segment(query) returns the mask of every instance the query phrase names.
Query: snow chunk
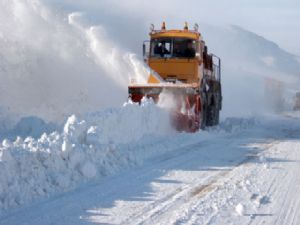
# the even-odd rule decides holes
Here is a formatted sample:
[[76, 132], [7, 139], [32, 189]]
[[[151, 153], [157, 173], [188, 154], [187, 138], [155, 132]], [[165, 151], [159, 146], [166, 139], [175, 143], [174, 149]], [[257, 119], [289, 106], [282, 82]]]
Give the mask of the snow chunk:
[[80, 169], [80, 171], [84, 177], [85, 176], [86, 178], [90, 178], [88, 179], [95, 177], [97, 173], [96, 167], [91, 163], [90, 162], [86, 162]]
[[235, 208], [236, 213], [240, 216], [242, 216], [244, 213], [244, 207], [240, 202]]
[[4, 139], [2, 143], [2, 146], [5, 148], [9, 148], [11, 146], [11, 142], [7, 139]]

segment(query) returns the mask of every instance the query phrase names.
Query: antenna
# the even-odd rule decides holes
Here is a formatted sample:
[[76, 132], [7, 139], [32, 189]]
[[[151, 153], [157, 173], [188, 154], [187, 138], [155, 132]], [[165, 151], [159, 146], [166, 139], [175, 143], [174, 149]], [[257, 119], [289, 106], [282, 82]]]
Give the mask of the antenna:
[[166, 30], [166, 25], [164, 21], [162, 24], [161, 30]]
[[188, 30], [188, 23], [186, 22], [185, 21], [184, 30]]
[[196, 23], [195, 22], [194, 29], [197, 33], [199, 29], [199, 25]]
[[153, 32], [155, 27], [154, 28], [154, 24], [151, 24], [150, 27], [150, 31]]

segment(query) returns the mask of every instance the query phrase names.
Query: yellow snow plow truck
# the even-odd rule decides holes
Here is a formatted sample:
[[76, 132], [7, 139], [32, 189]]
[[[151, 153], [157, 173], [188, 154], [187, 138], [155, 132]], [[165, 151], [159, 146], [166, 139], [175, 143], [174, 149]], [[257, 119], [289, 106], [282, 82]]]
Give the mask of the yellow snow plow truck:
[[143, 53], [145, 62], [151, 69], [147, 84], [140, 84], [132, 81], [128, 88], [129, 94], [129, 98], [134, 102], [140, 103], [143, 97], [152, 98], [155, 102], [159, 102], [161, 93], [170, 93], [175, 101], [174, 107], [171, 111], [172, 125], [179, 131], [194, 132], [201, 128], [219, 124], [219, 114], [222, 107], [221, 76], [221, 62], [220, 58], [213, 54], [208, 54], [208, 49], [201, 35], [198, 31], [198, 25], [196, 24], [193, 30], [189, 30], [187, 22], [182, 30], [167, 30], [164, 22], [160, 30], [155, 30], [153, 25], [151, 26], [150, 41], [145, 41], [143, 45]]

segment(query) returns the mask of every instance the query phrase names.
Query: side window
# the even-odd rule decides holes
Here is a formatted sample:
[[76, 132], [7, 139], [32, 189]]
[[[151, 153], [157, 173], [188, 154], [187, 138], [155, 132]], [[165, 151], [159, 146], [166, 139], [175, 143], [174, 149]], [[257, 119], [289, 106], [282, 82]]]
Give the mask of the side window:
[[196, 56], [197, 48], [197, 41], [189, 39], [181, 38], [176, 38], [174, 41], [173, 57], [182, 58], [193, 58]]
[[185, 48], [184, 39], [180, 39], [178, 38], [174, 40], [174, 46], [173, 53], [173, 57], [179, 57], [177, 58], [183, 57]]
[[166, 57], [170, 57], [171, 51], [171, 39], [153, 39], [151, 43], [151, 56], [156, 57], [162, 58]]
[[184, 57], [190, 58], [194, 58], [196, 55], [196, 41], [194, 40], [187, 40], [185, 44], [186, 45], [184, 53]]

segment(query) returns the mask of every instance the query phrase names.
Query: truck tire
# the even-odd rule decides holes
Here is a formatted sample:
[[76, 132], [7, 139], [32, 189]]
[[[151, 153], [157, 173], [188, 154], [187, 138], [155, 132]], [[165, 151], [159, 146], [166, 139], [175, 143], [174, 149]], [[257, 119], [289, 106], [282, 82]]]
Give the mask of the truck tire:
[[215, 125], [218, 125], [220, 120], [220, 110], [218, 109], [217, 108], [216, 113]]
[[207, 126], [213, 126], [217, 124], [218, 124], [219, 110], [217, 106], [216, 101], [214, 97], [212, 97], [211, 102], [210, 100], [208, 107], [207, 105], [206, 122]]
[[205, 129], [206, 125], [207, 127], [207, 110], [206, 103], [204, 103], [202, 104], [201, 117], [201, 123], [200, 127], [202, 130]]

